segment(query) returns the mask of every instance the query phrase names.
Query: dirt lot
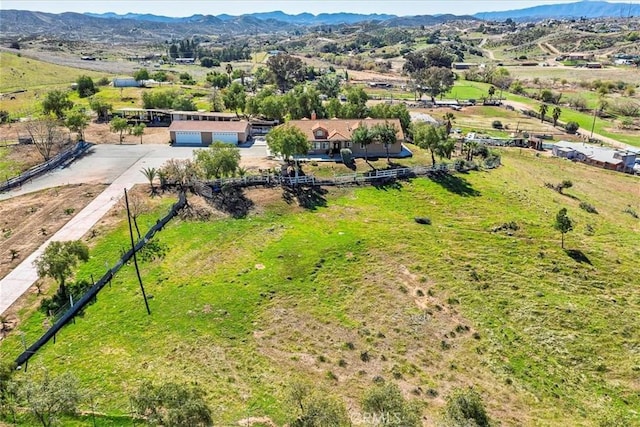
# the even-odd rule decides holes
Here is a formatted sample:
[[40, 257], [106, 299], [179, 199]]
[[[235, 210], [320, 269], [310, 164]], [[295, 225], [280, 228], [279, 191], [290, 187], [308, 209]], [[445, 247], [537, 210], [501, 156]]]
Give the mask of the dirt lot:
[[[0, 274], [0, 278], [4, 277], [7, 273], [49, 238], [77, 213], [85, 207], [98, 194], [107, 186], [98, 184], [91, 185], [83, 184], [56, 188], [13, 198], [0, 202]], [[16, 258], [12, 259], [12, 249], [18, 252]]]
[[[107, 143], [115, 144], [119, 143], [119, 135], [110, 131], [109, 123], [99, 123], [91, 122], [85, 132], [85, 140], [89, 142], [98, 144]], [[169, 132], [167, 127], [147, 127], [142, 138], [142, 143], [153, 144], [168, 144], [169, 140]], [[0, 125], [0, 146], [5, 142], [10, 142], [17, 141], [18, 136], [26, 136], [27, 134], [23, 123], [15, 123], [7, 125]], [[123, 142], [127, 144], [139, 144], [141, 141], [140, 137], [129, 135], [125, 133]], [[71, 139], [75, 140], [76, 136], [71, 134]]]

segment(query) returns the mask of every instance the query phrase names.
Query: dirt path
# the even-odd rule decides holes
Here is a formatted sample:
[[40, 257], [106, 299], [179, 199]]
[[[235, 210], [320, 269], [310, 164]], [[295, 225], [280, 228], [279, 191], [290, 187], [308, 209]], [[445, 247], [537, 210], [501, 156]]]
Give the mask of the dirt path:
[[486, 53], [490, 60], [495, 60], [494, 52], [491, 50], [483, 48], [487, 41], [487, 38], [483, 38], [481, 42], [480, 42], [478, 46], [482, 51]]

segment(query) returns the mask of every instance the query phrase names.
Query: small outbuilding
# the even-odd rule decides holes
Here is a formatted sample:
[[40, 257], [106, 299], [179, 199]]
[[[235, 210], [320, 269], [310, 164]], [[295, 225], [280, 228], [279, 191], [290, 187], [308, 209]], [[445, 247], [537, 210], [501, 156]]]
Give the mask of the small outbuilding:
[[125, 78], [114, 78], [113, 81], [113, 87], [141, 87], [141, 82], [136, 80], [132, 77], [130, 77]]
[[235, 145], [246, 142], [250, 131], [249, 121], [214, 121], [200, 120], [196, 121], [188, 120], [180, 120], [171, 122], [169, 129], [171, 143], [175, 145], [194, 145], [209, 146], [215, 141], [219, 141]]

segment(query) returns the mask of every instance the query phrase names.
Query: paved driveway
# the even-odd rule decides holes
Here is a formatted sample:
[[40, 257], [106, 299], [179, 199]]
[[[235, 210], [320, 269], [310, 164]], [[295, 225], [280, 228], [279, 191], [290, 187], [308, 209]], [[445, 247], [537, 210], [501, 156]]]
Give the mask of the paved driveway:
[[[110, 184], [124, 173], [132, 168], [139, 173], [129, 173], [129, 177], [133, 180], [133, 184], [147, 182], [143, 174], [138, 172], [144, 167], [159, 167], [167, 160], [172, 158], [181, 159], [191, 158], [194, 150], [202, 147], [175, 147], [157, 144], [129, 145], [119, 145], [104, 144], [93, 146], [86, 155], [74, 162], [66, 168], [61, 168], [35, 179], [15, 190], [0, 194], [0, 200], [4, 200], [15, 196], [62, 185], [86, 183], [99, 183]], [[251, 146], [239, 147], [241, 155], [246, 158], [261, 158], [267, 156], [266, 146], [256, 144]]]
[[[92, 148], [90, 153], [64, 169], [60, 169], [38, 178], [13, 192], [0, 194], [0, 200], [55, 186], [74, 183], [97, 182], [110, 184], [106, 189], [56, 233], [0, 281], [0, 315], [6, 310], [25, 292], [31, 287], [38, 277], [32, 262], [40, 255], [51, 241], [62, 241], [79, 239], [94, 226], [123, 195], [123, 190], [132, 188], [134, 184], [147, 182], [140, 170], [146, 167], [159, 167], [169, 158], [191, 158], [195, 147], [173, 147], [162, 145], [99, 145]], [[266, 156], [266, 147], [261, 146], [240, 147], [242, 157], [260, 158]]]

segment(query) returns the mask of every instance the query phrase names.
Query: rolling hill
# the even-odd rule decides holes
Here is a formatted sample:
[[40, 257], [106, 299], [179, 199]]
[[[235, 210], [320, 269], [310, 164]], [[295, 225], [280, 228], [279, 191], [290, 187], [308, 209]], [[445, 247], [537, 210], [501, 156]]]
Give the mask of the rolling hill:
[[[345, 403], [353, 419], [361, 419], [361, 399], [365, 390], [382, 381], [397, 383], [406, 397], [421, 407], [424, 425], [435, 425], [452, 389], [474, 387], [481, 395], [492, 419], [504, 426], [573, 425], [636, 425], [640, 408], [637, 379], [640, 320], [639, 295], [634, 277], [640, 277], [640, 221], [628, 212], [640, 209], [631, 194], [638, 178], [515, 149], [503, 151], [503, 165], [498, 169], [431, 179], [421, 178], [386, 186], [319, 190], [308, 210], [286, 202], [281, 189], [253, 189], [243, 193], [257, 207], [245, 219], [173, 220], [159, 235], [154, 255], [142, 260], [142, 275], [150, 300], [152, 316], [146, 314], [132, 266], [125, 268], [76, 322], [67, 326], [29, 362], [29, 372], [75, 373], [85, 389], [94, 391], [96, 410], [107, 417], [125, 417], [130, 409], [128, 397], [144, 380], [186, 382], [201, 385], [214, 412], [216, 425], [234, 425], [248, 417], [267, 417], [278, 425], [291, 421], [295, 410], [286, 401], [291, 381], [300, 377]], [[92, 241], [91, 261], [80, 269], [80, 278], [98, 277], [128, 241], [123, 216], [114, 230], [99, 229]], [[41, 333], [44, 317], [38, 312], [24, 321], [18, 331], [0, 344], [1, 358], [12, 358], [21, 350], [20, 333], [30, 342]], [[560, 234], [553, 229], [553, 218], [561, 207], [567, 207], [575, 229], [565, 237], [567, 250], [560, 249]], [[139, 219], [146, 227], [165, 211], [170, 199], [150, 201], [157, 209]], [[543, 185], [571, 178], [574, 184], [563, 196]], [[431, 225], [416, 224], [416, 216], [431, 218]], [[592, 204], [597, 214], [580, 209], [580, 203]]]

